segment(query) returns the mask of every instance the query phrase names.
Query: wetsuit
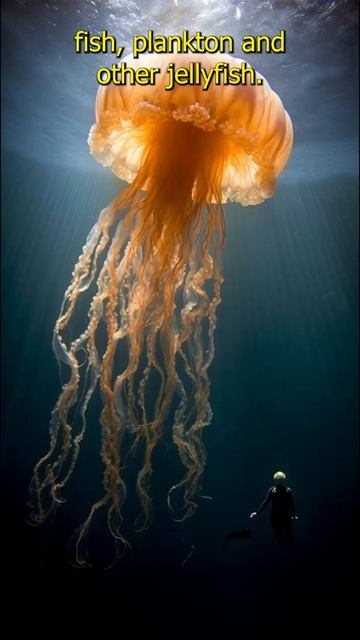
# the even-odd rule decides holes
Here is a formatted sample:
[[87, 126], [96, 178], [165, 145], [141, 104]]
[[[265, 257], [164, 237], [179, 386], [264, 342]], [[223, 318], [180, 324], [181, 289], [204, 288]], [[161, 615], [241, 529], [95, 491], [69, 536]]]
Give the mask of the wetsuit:
[[271, 525], [278, 542], [292, 544], [293, 540], [292, 535], [292, 519], [296, 514], [292, 490], [288, 487], [281, 485], [277, 485], [270, 488], [265, 499], [257, 511], [259, 515], [269, 504], [271, 505], [270, 516]]

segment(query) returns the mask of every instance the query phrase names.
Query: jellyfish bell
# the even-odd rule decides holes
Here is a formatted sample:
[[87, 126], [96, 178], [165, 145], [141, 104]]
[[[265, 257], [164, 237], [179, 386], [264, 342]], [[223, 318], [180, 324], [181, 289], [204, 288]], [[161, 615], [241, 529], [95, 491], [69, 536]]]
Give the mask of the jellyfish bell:
[[[109, 529], [118, 547], [128, 546], [122, 531], [122, 509], [127, 494], [123, 468], [127, 435], [132, 437], [131, 451], [141, 450], [142, 461], [135, 485], [144, 516], [139, 528], [148, 527], [151, 511], [150, 480], [153, 468], [153, 452], [171, 419], [171, 434], [184, 468], [184, 476], [168, 490], [168, 504], [176, 520], [182, 520], [195, 512], [206, 458], [202, 437], [204, 428], [211, 422], [208, 370], [214, 355], [214, 334], [222, 281], [221, 252], [224, 236], [223, 202], [232, 201], [248, 206], [260, 203], [273, 194], [277, 178], [288, 161], [292, 146], [292, 123], [281, 102], [263, 77], [262, 85], [210, 85], [206, 92], [201, 85], [179, 85], [170, 91], [166, 90], [168, 64], [186, 68], [200, 56], [150, 54], [131, 61], [132, 67], [160, 68], [154, 85], [110, 85], [99, 87], [96, 102], [96, 121], [89, 134], [89, 149], [96, 159], [128, 184], [102, 213], [90, 233], [72, 275], [54, 330], [54, 350], [58, 360], [68, 365], [70, 374], [53, 411], [50, 426], [50, 449], [35, 467], [31, 486], [33, 520], [40, 524], [62, 499], [62, 493], [76, 465], [85, 431], [88, 405], [98, 385], [102, 396], [101, 427], [104, 496], [94, 504], [78, 535], [77, 559], [82, 564], [82, 546], [97, 509], [105, 506]], [[87, 326], [82, 334], [70, 340], [68, 335], [76, 320], [79, 298], [91, 291]], [[225, 55], [202, 55], [201, 64], [209, 70], [220, 60], [235, 65], [242, 62]], [[77, 405], [81, 420], [75, 425], [71, 418]], [[119, 360], [119, 345], [126, 345], [126, 357]]]
[[[151, 181], [145, 170], [156, 160], [162, 171], [167, 170], [166, 185], [171, 177], [171, 187], [186, 187], [181, 177], [192, 181], [191, 192], [196, 185], [199, 193], [201, 180], [206, 180], [206, 202], [236, 201], [243, 205], [258, 204], [273, 194], [277, 178], [287, 163], [292, 147], [293, 135], [291, 121], [279, 98], [262, 75], [257, 72], [257, 78], [262, 80], [262, 85], [217, 85], [212, 83], [205, 92], [201, 85], [176, 85], [172, 91], [166, 91], [168, 66], [173, 62], [177, 68], [186, 68], [198, 60], [200, 56], [190, 54], [166, 55], [148, 54], [136, 59], [126, 57], [133, 68], [146, 67], [160, 69], [155, 86], [126, 85], [122, 86], [108, 85], [99, 88], [96, 103], [96, 124], [92, 127], [89, 138], [90, 150], [99, 162], [110, 167], [117, 176], [128, 182], [143, 180], [142, 189], [150, 188]], [[224, 54], [203, 54], [201, 58], [202, 68], [213, 69], [218, 62], [225, 62], [232, 66], [240, 66], [243, 61]], [[153, 158], [146, 157], [152, 147]]]

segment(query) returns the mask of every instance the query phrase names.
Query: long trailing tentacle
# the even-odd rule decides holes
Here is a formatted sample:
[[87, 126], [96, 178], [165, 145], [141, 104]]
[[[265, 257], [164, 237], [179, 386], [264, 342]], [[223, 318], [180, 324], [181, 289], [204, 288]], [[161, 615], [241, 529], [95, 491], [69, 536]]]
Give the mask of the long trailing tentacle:
[[[168, 505], [176, 520], [182, 521], [193, 514], [197, 507], [196, 498], [199, 494], [200, 484], [206, 461], [206, 454], [202, 441], [202, 430], [211, 423], [212, 415], [209, 399], [210, 384], [208, 374], [208, 370], [214, 356], [214, 335], [216, 327], [216, 309], [221, 300], [220, 295], [222, 281], [221, 268], [221, 249], [223, 241], [223, 215], [220, 207], [209, 208], [205, 235], [200, 251], [198, 242], [194, 246], [194, 253], [184, 292], [185, 296], [185, 303], [181, 313], [180, 351], [184, 364], [184, 369], [191, 383], [192, 391], [190, 398], [179, 375], [176, 376], [180, 398], [180, 403], [175, 415], [173, 430], [173, 438], [186, 471], [184, 478], [177, 484], [173, 485], [168, 492]], [[212, 281], [212, 296], [206, 292], [206, 284]], [[205, 335], [204, 321], [207, 321], [208, 327]], [[174, 506], [174, 500], [181, 505]], [[180, 500], [175, 497], [180, 494]]]
[[[70, 367], [70, 379], [64, 386], [52, 413], [50, 424], [50, 447], [47, 453], [39, 460], [34, 469], [30, 489], [30, 495], [31, 519], [35, 524], [43, 522], [54, 506], [60, 499], [58, 494], [59, 484], [66, 484], [63, 479], [62, 483], [57, 482], [72, 447], [72, 430], [67, 416], [77, 400], [79, 384], [79, 370], [80, 366], [77, 356], [78, 347], [83, 341], [67, 346], [61, 334], [71, 319], [78, 299], [81, 293], [90, 287], [97, 271], [97, 264], [100, 256], [109, 242], [109, 230], [114, 220], [114, 211], [111, 206], [102, 211], [97, 222], [91, 231], [84, 246], [83, 251], [74, 269], [71, 283], [65, 293], [59, 316], [56, 322], [53, 338], [53, 349], [59, 365], [62, 363]], [[97, 366], [96, 350], [90, 341], [89, 349], [90, 353], [90, 365], [96, 372]], [[93, 376], [82, 408], [83, 420], [85, 420], [85, 413], [94, 385]], [[81, 432], [75, 440], [75, 452], [82, 437]], [[44, 494], [48, 488], [50, 496], [44, 504]], [[76, 465], [74, 460], [69, 469]]]

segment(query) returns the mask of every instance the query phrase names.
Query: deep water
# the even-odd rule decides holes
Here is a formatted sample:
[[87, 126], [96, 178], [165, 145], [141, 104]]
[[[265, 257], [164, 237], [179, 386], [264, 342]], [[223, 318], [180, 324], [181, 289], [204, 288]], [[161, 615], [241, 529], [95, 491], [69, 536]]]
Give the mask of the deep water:
[[[357, 136], [358, 104], [358, 2], [351, 0], [135, 0], [3, 0], [2, 45], [2, 435], [1, 567], [3, 576], [3, 614], [14, 636], [130, 638], [222, 638], [263, 639], [352, 637], [357, 608], [353, 586], [358, 560], [358, 480], [359, 452], [358, 413], [358, 194]], [[153, 481], [154, 519], [151, 530], [138, 536], [131, 529], [139, 508], [131, 490], [127, 501], [124, 526], [132, 547], [120, 564], [108, 571], [101, 567], [111, 559], [111, 541], [100, 516], [88, 543], [96, 565], [91, 570], [73, 567], [74, 533], [101, 492], [99, 397], [95, 396], [89, 408], [89, 427], [78, 464], [56, 516], [45, 527], [35, 528], [26, 523], [28, 488], [34, 464], [47, 449], [49, 416], [61, 388], [51, 344], [53, 327], [77, 257], [101, 208], [107, 205], [123, 185], [90, 157], [86, 140], [94, 115], [97, 67], [113, 63], [108, 56], [76, 56], [72, 40], [76, 29], [109, 30], [128, 48], [132, 36], [150, 29], [161, 35], [187, 30], [231, 35], [237, 40], [235, 55], [240, 56], [239, 44], [243, 34], [275, 34], [286, 29], [286, 55], [251, 55], [247, 60], [267, 78], [291, 116], [295, 135], [293, 152], [273, 198], [256, 207], [225, 206], [226, 238], [223, 255], [224, 282], [216, 332], [216, 355], [210, 370], [213, 419], [204, 436], [208, 456], [202, 491], [213, 499], [202, 499], [194, 517], [183, 526], [171, 522], [166, 505], [167, 490], [182, 472], [170, 438], [155, 452]], [[294, 492], [299, 520], [294, 524], [296, 548], [294, 563], [273, 537], [267, 514], [250, 523], [249, 515], [263, 499], [277, 469], [283, 469]], [[221, 546], [226, 532], [250, 527], [253, 537]]]
[[[227, 235], [224, 251], [224, 282], [216, 336], [216, 357], [211, 369], [211, 401], [215, 419], [204, 435], [209, 457], [203, 487], [213, 500], [203, 500], [195, 517], [184, 526], [175, 525], [169, 518], [164, 501], [177, 464], [175, 451], [161, 446], [157, 452], [153, 487], [156, 518], [151, 531], [140, 536], [130, 534], [132, 549], [118, 567], [110, 571], [74, 569], [71, 564], [71, 536], [99, 491], [98, 474], [102, 471], [97, 457], [100, 440], [95, 401], [88, 436], [65, 503], [47, 528], [34, 530], [25, 523], [27, 488], [33, 465], [48, 445], [48, 418], [59, 391], [58, 373], [51, 347], [51, 333], [65, 288], [87, 232], [102, 206], [108, 203], [120, 185], [114, 177], [54, 168], [7, 154], [3, 157], [6, 184], [3, 225], [3, 278], [2, 301], [3, 325], [3, 461], [6, 513], [3, 526], [9, 538], [5, 548], [16, 597], [22, 592], [30, 604], [34, 589], [39, 606], [46, 608], [60, 598], [91, 603], [98, 608], [111, 607], [141, 627], [147, 616], [158, 624], [170, 619], [174, 632], [189, 625], [189, 613], [205, 632], [218, 623], [228, 638], [227, 626], [260, 634], [281, 629], [289, 615], [298, 630], [311, 624], [333, 624], [350, 594], [347, 584], [355, 556], [358, 442], [357, 423], [357, 189], [356, 180], [344, 178], [279, 187], [275, 197], [257, 208], [225, 207]], [[266, 515], [251, 524], [254, 537], [220, 548], [226, 532], [249, 526], [248, 514], [260, 504], [277, 468], [286, 469], [300, 518], [295, 525], [297, 565], [290, 565], [285, 550], [275, 544]], [[89, 540], [93, 552], [106, 561], [108, 540], [98, 525], [98, 535]], [[193, 554], [181, 567], [193, 545]]]

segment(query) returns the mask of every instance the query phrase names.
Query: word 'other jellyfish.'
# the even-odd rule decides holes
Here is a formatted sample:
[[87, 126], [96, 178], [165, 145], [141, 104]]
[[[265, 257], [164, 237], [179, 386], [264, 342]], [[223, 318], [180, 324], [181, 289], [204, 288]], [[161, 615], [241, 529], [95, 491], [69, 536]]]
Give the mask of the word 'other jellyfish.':
[[[148, 526], [151, 507], [149, 484], [154, 450], [171, 418], [172, 436], [185, 472], [169, 490], [168, 503], [176, 519], [183, 520], [195, 511], [206, 457], [201, 434], [211, 420], [208, 369], [214, 355], [214, 334], [222, 280], [220, 259], [224, 235], [223, 202], [232, 201], [245, 205], [257, 205], [273, 194], [277, 177], [286, 165], [292, 146], [292, 124], [280, 100], [263, 77], [262, 85], [211, 85], [206, 91], [200, 86], [178, 86], [166, 92], [168, 63], [184, 67], [198, 60], [207, 69], [221, 61], [240, 66], [241, 61], [225, 55], [149, 55], [130, 62], [132, 66], [160, 67], [154, 86], [123, 86], [111, 84], [98, 90], [96, 102], [96, 121], [89, 134], [90, 153], [129, 185], [100, 213], [75, 267], [54, 329], [53, 344], [56, 357], [70, 372], [53, 411], [50, 424], [50, 449], [35, 467], [31, 485], [32, 521], [41, 524], [62, 498], [63, 490], [75, 467], [86, 428], [86, 414], [90, 400], [99, 384], [102, 402], [100, 419], [102, 434], [103, 496], [93, 505], [77, 536], [77, 560], [83, 562], [82, 543], [97, 509], [106, 507], [108, 525], [119, 550], [127, 545], [121, 525], [121, 514], [126, 495], [125, 456], [135, 451], [142, 457], [135, 483], [143, 514], [139, 529]], [[82, 320], [84, 332], [74, 333]]]

